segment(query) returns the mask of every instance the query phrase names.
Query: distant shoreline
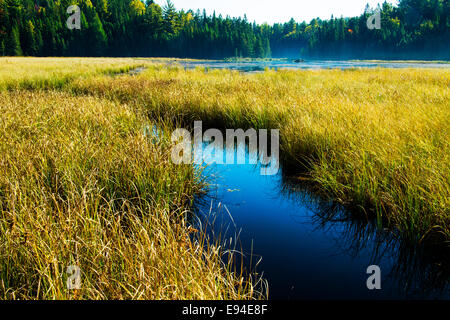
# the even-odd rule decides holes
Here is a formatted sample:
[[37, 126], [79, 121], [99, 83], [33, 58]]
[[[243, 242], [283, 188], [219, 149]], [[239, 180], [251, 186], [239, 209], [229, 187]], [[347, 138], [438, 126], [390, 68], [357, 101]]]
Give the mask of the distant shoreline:
[[[355, 62], [378, 63], [407, 63], [430, 64], [450, 64], [450, 61], [440, 60], [393, 60], [385, 59], [387, 60], [373, 59], [313, 59], [301, 58], [302, 62], [323, 61], [342, 61]], [[290, 61], [299, 60], [296, 58], [226, 58], [221, 60], [213, 59], [211, 60], [214, 61], [239, 62], [261, 62], [268, 61], [266, 62], [277, 61]], [[203, 60], [210, 60], [208, 59], [200, 59]]]
[[352, 59], [350, 60], [344, 60], [346, 61], [357, 62], [361, 62], [380, 63], [386, 63], [384, 62], [393, 63], [413, 63], [432, 64], [450, 64], [450, 61], [438, 60], [364, 60]]

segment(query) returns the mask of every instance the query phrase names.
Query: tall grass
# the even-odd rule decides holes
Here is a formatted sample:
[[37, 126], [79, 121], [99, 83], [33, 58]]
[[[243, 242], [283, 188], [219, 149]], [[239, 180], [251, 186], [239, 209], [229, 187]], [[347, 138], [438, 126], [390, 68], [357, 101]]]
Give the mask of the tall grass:
[[49, 89], [47, 88], [61, 89], [66, 85], [75, 79], [91, 77], [95, 75], [115, 75], [129, 72], [131, 70], [143, 66], [143, 63], [133, 59], [112, 59], [90, 58], [35, 58], [9, 57], [0, 59], [0, 90], [39, 89]]
[[323, 191], [340, 201], [399, 230], [404, 238], [416, 243], [431, 238], [450, 240], [450, 208], [449, 166], [450, 144], [448, 136], [450, 121], [450, 71], [446, 69], [400, 69], [293, 71], [268, 71], [258, 74], [243, 74], [234, 71], [218, 70], [206, 72], [202, 69], [190, 70], [160, 66], [151, 66], [138, 77], [119, 77], [113, 80], [101, 77], [78, 80], [70, 84], [72, 92], [100, 95], [133, 104], [138, 108], [145, 107], [150, 115], [183, 120], [187, 123], [201, 119], [209, 126], [223, 128], [279, 128], [281, 132], [281, 154], [285, 164], [296, 168], [297, 172], [306, 171], [310, 179], [318, 183]]
[[[204, 126], [220, 128], [279, 128], [281, 134], [282, 164], [320, 187], [320, 191], [378, 221], [381, 226], [396, 229], [401, 237], [413, 243], [450, 241], [450, 142], [448, 137], [450, 122], [450, 69], [401, 69], [294, 71], [267, 71], [256, 75], [224, 70], [187, 70], [174, 66], [158, 65], [159, 60], [109, 59], [21, 59], [2, 58], [0, 62], [0, 140], [0, 197], [1, 201], [0, 236], [1, 295], [5, 298], [69, 298], [75, 293], [65, 290], [64, 269], [68, 264], [79, 264], [83, 272], [83, 289], [75, 296], [81, 298], [213, 298], [249, 298], [257, 296], [251, 279], [226, 268], [220, 260], [221, 250], [218, 246], [203, 247], [200, 240], [190, 239], [185, 214], [194, 194], [200, 190], [201, 183], [193, 167], [175, 167], [170, 161], [170, 142], [150, 143], [142, 133], [146, 125], [165, 126], [168, 133], [177, 125], [190, 126], [194, 120], [204, 120]], [[147, 70], [136, 76], [121, 74], [138, 66], [145, 66]]]
[[[174, 166], [170, 160], [170, 140], [153, 141], [144, 135], [144, 128], [152, 123], [127, 106], [92, 97], [77, 97], [54, 91], [41, 92], [15, 91], [0, 93], [0, 297], [6, 299], [249, 299], [259, 297], [253, 288], [251, 278], [230, 272], [221, 260], [222, 248], [214, 246], [204, 246], [202, 236], [193, 234], [186, 222], [186, 210], [201, 186], [198, 176], [191, 166]], [[66, 290], [66, 268], [74, 264], [81, 268], [82, 285], [80, 290]]]

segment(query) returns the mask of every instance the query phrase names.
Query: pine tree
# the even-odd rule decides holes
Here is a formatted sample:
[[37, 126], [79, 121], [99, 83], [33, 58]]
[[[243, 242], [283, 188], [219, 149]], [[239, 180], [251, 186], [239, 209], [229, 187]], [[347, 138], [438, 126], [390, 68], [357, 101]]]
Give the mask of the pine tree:
[[37, 54], [36, 37], [35, 32], [35, 28], [32, 22], [33, 21], [29, 21], [25, 23], [24, 37], [22, 38], [24, 39], [22, 47], [23, 47], [23, 51], [25, 55], [32, 56]]
[[173, 3], [169, 0], [167, 0], [167, 2], [163, 8], [163, 15], [165, 28], [164, 30], [170, 35], [175, 35], [178, 30], [178, 21], [177, 12]]
[[88, 37], [89, 51], [92, 56], [99, 56], [103, 55], [107, 45], [107, 37], [102, 24], [97, 13], [95, 13], [93, 20], [90, 24], [89, 22], [89, 27], [87, 33], [88, 33]]
[[[67, 55], [83, 56], [88, 55], [105, 55], [116, 56], [137, 55], [206, 58], [222, 58], [234, 56], [253, 57], [285, 57], [300, 52], [304, 55], [322, 58], [346, 52], [345, 58], [416, 58], [448, 60], [450, 56], [448, 19], [450, 12], [448, 1], [438, 0], [400, 0], [398, 7], [385, 2], [381, 8], [383, 30], [368, 30], [367, 18], [374, 13], [369, 5], [359, 17], [348, 18], [314, 19], [309, 23], [299, 23], [292, 19], [285, 23], [259, 26], [248, 21], [246, 15], [242, 18], [224, 18], [215, 14], [208, 16], [206, 10], [194, 12], [177, 11], [170, 0], [162, 8], [152, 0], [61, 0], [57, 1], [41, 0], [0, 0], [0, 54], [15, 55], [39, 55], [44, 56]], [[65, 23], [67, 18], [65, 7], [77, 2], [81, 9], [81, 30], [68, 30]]]
[[21, 50], [19, 31], [17, 26], [13, 26], [7, 37], [6, 42], [5, 49], [6, 55], [11, 56], [21, 56], [22, 54], [22, 48]]

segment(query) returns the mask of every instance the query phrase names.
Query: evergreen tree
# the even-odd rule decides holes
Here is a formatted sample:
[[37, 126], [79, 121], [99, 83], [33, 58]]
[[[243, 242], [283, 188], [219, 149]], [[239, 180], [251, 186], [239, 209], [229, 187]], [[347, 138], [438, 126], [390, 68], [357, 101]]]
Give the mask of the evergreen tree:
[[30, 20], [25, 23], [25, 27], [23, 41], [23, 46], [22, 44], [24, 54], [30, 56], [36, 55], [38, 50], [36, 42], [36, 37], [35, 28], [32, 22]]
[[93, 21], [89, 25], [87, 32], [87, 42], [89, 50], [88, 53], [92, 56], [99, 56], [103, 55], [107, 45], [107, 39], [105, 31], [104, 31], [102, 23], [97, 13], [95, 12], [93, 17]]
[[[0, 54], [51, 56], [65, 55], [74, 56], [165, 56], [203, 58], [248, 57], [296, 57], [325, 58], [439, 59], [448, 60], [450, 55], [449, 39], [450, 35], [450, 2], [443, 0], [399, 0], [397, 7], [386, 2], [381, 6], [382, 30], [371, 30], [367, 29], [367, 19], [376, 11], [368, 6], [360, 16], [349, 18], [314, 19], [310, 22], [297, 22], [293, 19], [285, 23], [278, 23], [273, 25], [250, 23], [246, 17], [236, 18], [217, 16], [215, 12], [209, 17], [205, 11], [178, 11], [170, 0], [162, 8], [152, 0], [61, 0], [57, 1], [37, 0], [0, 0]], [[75, 3], [81, 8], [81, 30], [70, 30], [66, 27], [67, 7]]]
[[20, 56], [22, 55], [22, 51], [20, 43], [19, 31], [17, 26], [13, 26], [9, 32], [9, 33], [6, 40], [5, 51], [6, 55], [11, 56]]
[[163, 9], [164, 27], [164, 31], [169, 35], [175, 35], [178, 30], [178, 17], [177, 12], [174, 5], [173, 4], [170, 0], [167, 0], [167, 2], [164, 7]]

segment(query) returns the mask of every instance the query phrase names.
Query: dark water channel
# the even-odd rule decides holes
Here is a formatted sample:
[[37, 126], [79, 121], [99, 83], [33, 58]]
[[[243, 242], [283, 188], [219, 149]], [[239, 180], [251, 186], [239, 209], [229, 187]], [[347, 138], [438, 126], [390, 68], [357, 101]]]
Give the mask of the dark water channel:
[[[450, 299], [449, 280], [450, 272], [448, 262], [443, 262], [441, 256], [409, 247], [396, 239], [388, 232], [376, 227], [374, 222], [350, 218], [346, 210], [331, 202], [322, 200], [309, 191], [303, 182], [295, 181], [280, 169], [277, 175], [267, 176], [261, 175], [261, 165], [227, 165], [209, 164], [203, 172], [203, 176], [210, 185], [210, 191], [207, 196], [197, 199], [197, 209], [204, 228], [209, 227], [212, 235], [230, 243], [229, 238], [238, 235], [239, 243], [237, 249], [245, 253], [245, 264], [255, 266], [256, 262], [261, 259], [255, 270], [269, 282], [270, 299]], [[378, 265], [381, 270], [381, 290], [369, 290], [366, 283], [369, 276], [366, 269], [372, 265]], [[235, 149], [225, 151], [231, 153], [243, 152]], [[245, 152], [247, 157], [256, 155], [249, 155], [248, 148]]]

